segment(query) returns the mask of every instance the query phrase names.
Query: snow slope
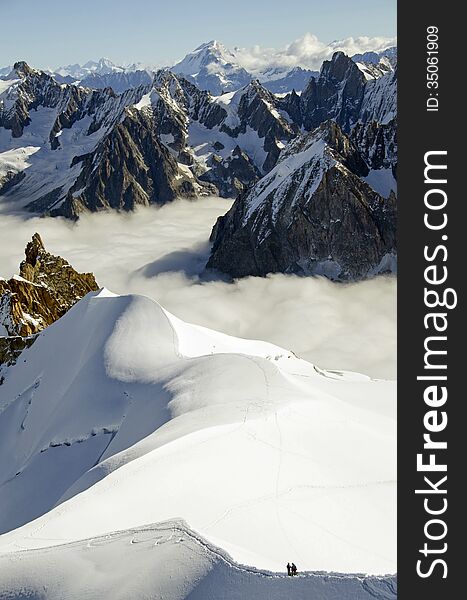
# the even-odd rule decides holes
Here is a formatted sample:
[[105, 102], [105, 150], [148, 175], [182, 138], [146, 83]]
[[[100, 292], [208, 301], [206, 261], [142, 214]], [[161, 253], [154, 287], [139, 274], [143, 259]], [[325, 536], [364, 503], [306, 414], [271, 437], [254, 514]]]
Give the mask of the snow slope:
[[229, 555], [189, 529], [183, 521], [171, 521], [132, 530], [118, 532], [72, 544], [41, 550], [0, 557], [0, 588], [9, 599], [23, 597], [26, 590], [30, 597], [43, 597], [45, 591], [49, 600], [83, 600], [151, 598], [203, 600], [235, 599], [278, 600], [289, 598], [304, 600], [315, 598], [334, 600], [374, 600], [396, 600], [396, 578], [331, 575], [316, 573], [301, 573], [293, 579], [283, 573], [279, 574], [240, 565], [234, 562]]
[[5, 204], [12, 202], [16, 210], [37, 200], [52, 197], [58, 202], [63, 200], [82, 170], [82, 163], [73, 159], [94, 151], [100, 142], [124, 116], [125, 107], [130, 106], [141, 98], [142, 91], [130, 90], [118, 96], [107, 90], [100, 91], [100, 102], [93, 107], [93, 94], [89, 89], [79, 88], [86, 97], [84, 107], [74, 122], [60, 129], [53, 137], [60, 142], [54, 149], [51, 144], [52, 133], [64, 111], [70, 109], [72, 113], [76, 108], [76, 102], [73, 96], [73, 86], [59, 85], [52, 79], [43, 73], [33, 72], [32, 84], [23, 73], [23, 78], [10, 79], [0, 83], [0, 108], [7, 113], [14, 110], [15, 106], [26, 94], [24, 86], [34, 84], [39, 88], [27, 102], [34, 100], [33, 106], [28, 111], [28, 119], [21, 135], [16, 137], [10, 129], [0, 126], [0, 179], [9, 173], [13, 175], [22, 173], [22, 179], [15, 185], [11, 197], [7, 190], [1, 197], [1, 202]]
[[[0, 177], [10, 171], [14, 173], [24, 172], [25, 177], [15, 188], [14, 193], [15, 207], [19, 208], [47, 194], [53, 194], [55, 190], [59, 190], [63, 198], [75, 182], [82, 168], [80, 164], [71, 165], [74, 157], [94, 150], [104, 133], [103, 128], [88, 136], [88, 130], [92, 121], [92, 117], [85, 117], [76, 123], [73, 128], [65, 129], [60, 132], [60, 140], [61, 146], [59, 152], [50, 148], [49, 135], [58, 113], [57, 109], [41, 107], [32, 112], [31, 122], [21, 137], [14, 138], [10, 131], [4, 128], [0, 128]], [[2, 202], [8, 200], [8, 196], [2, 196]]]
[[[237, 339], [180, 321], [148, 298], [137, 296], [116, 296], [104, 290], [87, 296], [57, 322], [45, 330], [17, 365], [4, 372], [5, 381], [0, 387], [0, 454], [10, 458], [0, 466], [0, 527], [0, 553], [4, 553], [3, 582], [16, 569], [25, 569], [39, 555], [38, 569], [45, 578], [47, 560], [67, 561], [68, 552], [58, 546], [172, 519], [184, 519], [192, 529], [229, 553], [236, 562], [281, 572], [286, 561], [295, 560], [300, 569], [379, 574], [395, 573], [395, 383], [375, 380], [353, 373], [324, 371], [271, 344]], [[78, 545], [78, 556], [86, 554], [85, 543]], [[36, 555], [34, 550], [55, 547]]]

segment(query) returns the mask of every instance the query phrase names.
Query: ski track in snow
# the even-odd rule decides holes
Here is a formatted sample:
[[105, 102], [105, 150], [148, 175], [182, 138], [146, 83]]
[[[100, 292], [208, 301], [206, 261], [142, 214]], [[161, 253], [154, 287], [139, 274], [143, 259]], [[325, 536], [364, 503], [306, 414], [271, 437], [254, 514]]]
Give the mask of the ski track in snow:
[[[18, 550], [9, 566], [15, 574], [15, 566], [23, 563], [30, 564], [39, 580], [47, 574], [50, 565], [55, 569], [54, 557], [67, 555], [82, 562], [83, 551], [87, 555], [85, 568], [89, 569], [89, 564], [94, 565], [93, 558], [96, 552], [112, 552], [113, 559], [124, 556], [125, 565], [133, 565], [135, 560], [139, 563], [143, 558], [152, 562], [154, 572], [158, 572], [159, 560], [167, 560], [167, 548], [172, 561], [181, 569], [179, 577], [188, 577], [182, 571], [189, 571], [187, 557], [191, 563], [207, 563], [207, 568], [193, 584], [195, 589], [202, 584], [208, 590], [183, 597], [200, 599], [209, 598], [238, 598], [267, 599], [283, 598], [282, 594], [288, 589], [289, 597], [304, 599], [321, 591], [320, 598], [361, 600], [369, 598], [375, 598], [387, 600], [396, 598], [396, 581], [394, 576], [368, 576], [362, 573], [346, 574], [337, 572], [301, 571], [293, 580], [282, 572], [275, 572], [257, 568], [238, 563], [226, 552], [189, 528], [183, 520], [173, 520], [119, 531], [39, 550]], [[67, 598], [80, 598], [74, 581], [66, 571], [62, 562], [58, 566], [58, 572], [64, 575], [58, 586], [49, 585], [49, 594], [57, 586], [59, 590], [69, 583], [72, 590]], [[97, 584], [91, 585], [92, 591], [90, 598], [110, 597], [97, 577]], [[7, 575], [0, 573], [0, 584], [10, 589], [14, 588]], [[164, 598], [182, 598], [177, 592], [177, 585], [172, 583], [172, 587]], [[212, 582], [209, 574], [221, 569], [221, 581]], [[9, 560], [7, 555], [0, 555], [0, 564]], [[103, 592], [103, 596], [95, 596], [95, 587]], [[112, 574], [107, 572], [106, 579], [114, 583]], [[138, 549], [134, 558], [132, 546]], [[242, 595], [241, 586], [247, 585]], [[54, 599], [58, 597], [52, 593], [50, 597]], [[9, 599], [21, 596], [9, 595]], [[162, 572], [157, 578], [164, 579]], [[161, 559], [157, 556], [163, 551]]]

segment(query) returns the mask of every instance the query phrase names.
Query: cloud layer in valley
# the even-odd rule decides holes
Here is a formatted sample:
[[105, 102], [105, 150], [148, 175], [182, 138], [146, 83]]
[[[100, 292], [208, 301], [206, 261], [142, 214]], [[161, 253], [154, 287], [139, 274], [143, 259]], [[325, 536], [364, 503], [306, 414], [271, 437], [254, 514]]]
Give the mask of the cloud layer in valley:
[[190, 202], [180, 200], [160, 208], [143, 208], [132, 214], [103, 213], [83, 216], [77, 224], [62, 219], [29, 218], [7, 215], [0, 215], [0, 276], [9, 277], [18, 270], [18, 264], [23, 257], [25, 244], [36, 230], [40, 233], [49, 251], [61, 255], [80, 271], [93, 271], [99, 284], [117, 293], [139, 293], [152, 297], [179, 318], [237, 336], [266, 340], [291, 350], [300, 356], [324, 368], [355, 370], [380, 378], [394, 378], [396, 373], [396, 279], [389, 276], [352, 284], [336, 284], [322, 278], [306, 278], [282, 275], [272, 275], [266, 278], [246, 278], [232, 283], [200, 275], [209, 254], [209, 233], [217, 217], [229, 208], [231, 202], [214, 197]]

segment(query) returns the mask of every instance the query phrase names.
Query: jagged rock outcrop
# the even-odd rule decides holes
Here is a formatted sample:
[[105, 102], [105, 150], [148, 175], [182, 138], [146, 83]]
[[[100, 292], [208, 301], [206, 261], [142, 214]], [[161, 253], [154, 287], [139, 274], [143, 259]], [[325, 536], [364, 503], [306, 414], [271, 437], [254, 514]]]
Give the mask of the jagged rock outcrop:
[[[159, 136], [171, 136], [170, 141], [163, 142], [178, 154], [179, 161], [182, 153], [191, 155], [193, 163], [209, 160], [217, 152], [223, 160], [231, 161], [238, 155], [238, 149], [246, 156], [249, 163], [255, 166], [260, 174], [267, 172], [275, 163], [282, 147], [298, 133], [298, 127], [281, 111], [280, 101], [257, 81], [253, 81], [233, 94], [226, 94], [214, 99], [208, 92], [202, 91], [188, 81], [168, 71], [161, 71], [156, 74], [153, 85], [155, 90], [146, 98], [147, 106], [141, 110], [152, 112], [155, 120], [155, 126]], [[206, 143], [198, 144], [200, 134], [210, 142], [211, 151], [204, 155]], [[216, 182], [212, 173], [208, 180]], [[246, 183], [250, 182], [248, 173]]]
[[[13, 82], [0, 97], [0, 126], [11, 129], [13, 137], [21, 137], [28, 126], [34, 130], [37, 109], [45, 115], [39, 122], [41, 129], [49, 128], [49, 147], [40, 147], [38, 167], [47, 166], [46, 173], [36, 172], [34, 159], [31, 170], [5, 173], [0, 193], [7, 195], [8, 199], [29, 198], [26, 208], [32, 211], [76, 218], [84, 210], [100, 210], [108, 207], [129, 210], [140, 204], [161, 203], [172, 200], [177, 196], [193, 196], [216, 193], [217, 189], [211, 185], [198, 181], [196, 175], [180, 166], [176, 158], [164, 144], [164, 135], [173, 132], [180, 137], [180, 152], [185, 142], [186, 116], [169, 106], [172, 99], [163, 95], [168, 83], [160, 73], [154, 85], [159, 87], [157, 109], [151, 113], [134, 108], [153, 86], [130, 90], [119, 96], [111, 89], [93, 90], [73, 85], [59, 85], [50, 75], [30, 68], [24, 63], [17, 63], [9, 79]], [[74, 133], [64, 141], [63, 129], [73, 129]], [[54, 110], [44, 113], [44, 108]]]
[[13, 72], [8, 77], [17, 82], [6, 90], [0, 100], [0, 127], [10, 130], [13, 138], [22, 137], [25, 128], [31, 123], [31, 112], [36, 110], [40, 107], [56, 110], [48, 138], [53, 150], [59, 147], [58, 134], [64, 128], [71, 128], [74, 123], [88, 114], [100, 104], [104, 103], [108, 94], [114, 94], [109, 90], [103, 95], [95, 94], [90, 90], [82, 87], [61, 85], [45, 72], [33, 69], [23, 61], [15, 63]]
[[238, 104], [237, 117], [239, 122], [233, 126], [229, 126], [224, 122], [221, 129], [233, 137], [247, 133], [248, 129], [255, 131], [260, 139], [264, 139], [262, 149], [268, 154], [261, 166], [263, 173], [268, 172], [276, 162], [283, 144], [293, 138], [298, 133], [298, 127], [286, 119], [278, 110], [279, 102], [273, 94], [261, 86], [260, 81], [252, 81], [240, 94], [237, 100]]
[[175, 158], [156, 136], [149, 117], [137, 111], [126, 114], [125, 119], [114, 128], [98, 147], [96, 152], [83, 157], [83, 168], [77, 180], [68, 193], [67, 197], [60, 207], [52, 210], [52, 215], [60, 215], [70, 218], [77, 218], [82, 211], [90, 210], [94, 212], [110, 208], [129, 211], [140, 205], [163, 204], [177, 197], [187, 197], [192, 198], [202, 195], [215, 194], [218, 190], [213, 186], [199, 183], [195, 177], [179, 177], [179, 167]]
[[213, 247], [207, 267], [238, 277], [276, 272], [308, 274], [322, 274], [334, 279], [345, 280], [357, 279], [392, 269], [396, 250], [396, 201], [393, 193], [387, 200], [372, 189], [363, 179], [369, 172], [369, 168], [356, 146], [334, 121], [327, 121], [314, 131], [291, 142], [282, 153], [276, 166], [250, 190], [239, 197], [227, 214], [219, 218], [212, 232]]
[[390, 61], [385, 59], [375, 65], [358, 63], [338, 51], [330, 61], [325, 61], [318, 78], [312, 79], [303, 94], [290, 93], [275, 105], [289, 116], [291, 121], [312, 132], [289, 143], [264, 177], [238, 198], [229, 212], [218, 220], [212, 234], [213, 248], [207, 266], [237, 277], [248, 275], [264, 275], [271, 272], [290, 272], [306, 274], [322, 274], [340, 280], [358, 279], [395, 269], [396, 243], [396, 169], [397, 163], [396, 114], [396, 74]]
[[98, 286], [93, 275], [89, 273], [79, 273], [63, 258], [50, 254], [45, 248], [39, 234], [36, 233], [26, 247], [25, 253], [26, 257], [20, 264], [20, 276], [15, 276], [8, 280], [0, 279], [0, 331], [9, 336], [17, 336], [26, 337], [37, 333], [61, 317], [80, 299], [89, 292], [97, 290]]
[[320, 76], [316, 79], [312, 78], [301, 96], [303, 126], [308, 130], [312, 130], [321, 123], [329, 119], [335, 120], [347, 133], [353, 125], [358, 121], [366, 83], [365, 76], [354, 61], [341, 52], [336, 52], [330, 61], [325, 61], [321, 69]]
[[282, 107], [294, 121], [310, 131], [325, 121], [331, 119], [337, 122], [345, 132], [349, 133], [357, 123], [375, 121], [386, 124], [395, 118], [397, 97], [396, 91], [397, 79], [396, 70], [388, 59], [376, 65], [356, 62], [341, 52], [336, 52], [330, 61], [324, 61], [319, 76], [311, 79], [301, 95], [288, 94], [281, 102]]
[[[214, 97], [186, 79], [167, 70], [156, 71], [152, 82], [118, 95], [110, 88], [95, 90], [76, 85], [58, 84], [49, 74], [32, 69], [25, 62], [17, 63], [0, 95], [0, 125], [11, 130], [13, 138], [4, 149], [13, 152], [7, 166], [0, 170], [0, 195], [9, 201], [36, 213], [66, 216], [75, 220], [83, 211], [131, 210], [139, 205], [162, 204], [180, 196], [191, 198], [212, 194], [236, 198], [274, 168], [284, 147], [304, 130], [312, 129], [326, 120], [333, 119], [350, 135], [370, 170], [392, 169], [391, 181], [386, 173], [378, 173], [370, 178], [377, 191], [394, 189], [396, 153], [395, 128], [396, 76], [389, 61], [372, 64], [358, 63], [338, 51], [330, 61], [324, 63], [318, 78], [313, 78], [301, 96], [293, 92], [282, 98], [273, 94], [255, 79], [237, 91]], [[29, 145], [26, 138], [31, 135], [48, 141], [39, 148]], [[109, 75], [126, 75], [122, 70]]]

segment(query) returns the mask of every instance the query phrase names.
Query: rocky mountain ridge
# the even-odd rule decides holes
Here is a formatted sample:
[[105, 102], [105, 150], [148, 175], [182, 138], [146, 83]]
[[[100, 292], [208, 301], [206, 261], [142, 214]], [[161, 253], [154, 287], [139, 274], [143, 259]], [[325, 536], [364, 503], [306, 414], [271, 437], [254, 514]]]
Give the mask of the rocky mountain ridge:
[[240, 196], [226, 215], [219, 218], [212, 232], [213, 247], [207, 267], [238, 277], [250, 275], [261, 276], [274, 272], [324, 275], [332, 279], [343, 280], [361, 279], [375, 274], [394, 270], [396, 250], [396, 199], [393, 191], [385, 198], [374, 190], [365, 180], [370, 175], [370, 170], [361, 152], [335, 121], [328, 120], [310, 133], [295, 139], [281, 154], [276, 166], [247, 192]]
[[56, 82], [50, 75], [18, 62], [0, 94], [0, 127], [11, 133], [0, 160], [0, 194], [4, 200], [37, 212], [77, 218], [82, 211], [112, 208], [130, 210], [139, 204], [162, 204], [178, 196], [189, 197], [211, 194], [234, 197], [245, 190], [273, 168], [283, 148], [302, 131], [312, 129], [324, 120], [334, 119], [347, 131], [356, 124], [375, 121], [389, 125], [395, 106], [395, 77], [391, 71], [372, 81], [345, 55], [336, 53], [331, 61], [325, 62], [318, 80], [312, 79], [301, 97], [294, 92], [279, 98], [254, 80], [238, 91], [214, 97], [183, 78], [168, 71], [158, 71], [151, 83], [117, 94], [109, 88], [98, 90]]

